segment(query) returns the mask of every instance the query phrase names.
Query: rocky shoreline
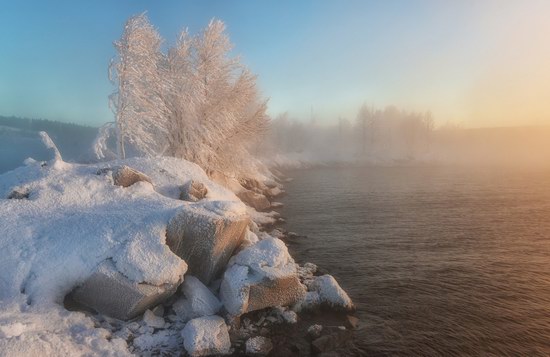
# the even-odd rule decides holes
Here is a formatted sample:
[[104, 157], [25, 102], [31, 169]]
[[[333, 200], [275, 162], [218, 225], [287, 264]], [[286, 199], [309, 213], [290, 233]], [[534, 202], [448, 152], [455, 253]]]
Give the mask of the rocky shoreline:
[[[51, 162], [28, 161], [26, 166], [4, 175], [0, 181], [0, 194], [11, 224], [5, 239], [16, 251], [27, 252], [41, 246], [30, 259], [17, 261], [26, 266], [28, 277], [1, 273], [5, 281], [14, 280], [2, 293], [14, 302], [3, 313], [7, 322], [0, 331], [6, 339], [0, 342], [0, 347], [14, 355], [25, 355], [44, 348], [44, 341], [53, 339], [59, 348], [113, 355], [167, 356], [246, 355], [298, 356], [336, 353], [347, 346], [358, 321], [352, 315], [355, 306], [333, 277], [310, 263], [298, 265], [289, 253], [286, 241], [297, 238], [279, 226], [285, 222], [274, 209], [282, 206], [273, 200], [284, 193], [281, 182], [273, 179], [241, 181], [215, 173], [207, 174], [196, 165], [175, 158], [131, 159], [93, 165], [66, 164], [57, 154]], [[18, 231], [26, 232], [23, 237], [11, 236]]]

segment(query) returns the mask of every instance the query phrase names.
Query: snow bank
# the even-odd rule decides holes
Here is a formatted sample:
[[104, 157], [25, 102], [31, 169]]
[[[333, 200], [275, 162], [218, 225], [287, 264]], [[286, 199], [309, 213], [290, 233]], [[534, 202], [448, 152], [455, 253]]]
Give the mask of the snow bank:
[[[246, 208], [233, 193], [209, 180], [202, 169], [187, 161], [171, 158], [131, 159], [100, 164], [84, 165], [65, 163], [59, 158], [46, 163], [27, 159], [25, 166], [0, 175], [0, 303], [0, 350], [12, 356], [29, 355], [40, 349], [40, 355], [82, 355], [90, 352], [110, 351], [117, 355], [124, 355], [125, 342], [103, 335], [84, 314], [64, 311], [60, 306], [66, 294], [90, 277], [99, 265], [108, 260], [112, 261], [117, 271], [133, 282], [157, 285], [179, 283], [187, 269], [186, 263], [173, 253], [165, 243], [166, 223], [184, 206], [192, 210], [218, 211], [228, 215], [246, 215]], [[113, 176], [101, 169], [116, 167], [126, 165], [147, 175], [153, 183], [139, 182], [126, 188], [113, 185]], [[179, 201], [180, 187], [191, 180], [203, 183], [209, 189], [206, 198], [196, 203]], [[6, 199], [14, 189], [27, 193], [16, 199]]]

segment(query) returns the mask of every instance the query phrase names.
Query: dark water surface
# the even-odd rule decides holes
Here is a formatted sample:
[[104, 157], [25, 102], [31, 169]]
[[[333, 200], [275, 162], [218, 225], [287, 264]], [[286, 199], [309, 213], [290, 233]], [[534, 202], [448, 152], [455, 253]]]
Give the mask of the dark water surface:
[[321, 168], [293, 171], [288, 174], [295, 180], [286, 184], [288, 195], [280, 200], [286, 205], [281, 212], [287, 220], [286, 229], [308, 237], [298, 239], [290, 248], [297, 260], [314, 262], [334, 275], [356, 304], [363, 327], [358, 333], [358, 344], [365, 355], [424, 355], [527, 356], [550, 355], [550, 170], [515, 171], [502, 169], [414, 168], [378, 168]]

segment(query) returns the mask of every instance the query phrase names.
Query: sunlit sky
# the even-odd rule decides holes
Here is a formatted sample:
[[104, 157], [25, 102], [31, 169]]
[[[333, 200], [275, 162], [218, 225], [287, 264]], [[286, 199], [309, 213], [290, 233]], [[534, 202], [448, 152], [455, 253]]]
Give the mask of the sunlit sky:
[[95, 125], [114, 120], [107, 104], [107, 96], [113, 89], [107, 78], [107, 66], [114, 53], [112, 42], [120, 37], [126, 18], [144, 11], [169, 44], [174, 42], [178, 31], [187, 26], [193, 33], [205, 26], [213, 16], [226, 22], [235, 50], [259, 77], [260, 89], [270, 99], [270, 113], [274, 116], [287, 110], [291, 116], [308, 120], [312, 111], [318, 121], [329, 121], [340, 116], [353, 119], [362, 102], [379, 107], [393, 104], [408, 110], [431, 110], [439, 124], [452, 120], [468, 127], [550, 124], [550, 1], [538, 0], [386, 1], [317, 0], [215, 1], [138, 1], [134, 0], [52, 1], [0, 0], [0, 114], [59, 120]]

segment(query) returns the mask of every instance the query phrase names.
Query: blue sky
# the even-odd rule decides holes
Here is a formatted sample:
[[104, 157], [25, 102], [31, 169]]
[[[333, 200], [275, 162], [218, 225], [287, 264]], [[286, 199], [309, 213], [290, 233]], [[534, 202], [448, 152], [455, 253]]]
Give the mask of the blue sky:
[[107, 78], [107, 66], [114, 53], [112, 42], [120, 37], [125, 19], [146, 10], [149, 18], [169, 44], [174, 41], [178, 32], [186, 26], [194, 33], [205, 26], [213, 16], [226, 22], [235, 50], [258, 76], [263, 94], [270, 98], [270, 114], [275, 115], [288, 110], [292, 116], [309, 119], [311, 108], [319, 121], [327, 121], [342, 116], [353, 119], [358, 107], [364, 102], [381, 107], [392, 103], [410, 110], [431, 110], [441, 123], [450, 120], [470, 126], [480, 126], [548, 123], [550, 111], [545, 99], [550, 96], [550, 53], [548, 16], [550, 1], [469, 0], [449, 2], [431, 0], [391, 1], [320, 0], [314, 1], [267, 0], [263, 1], [166, 1], [94, 0], [52, 1], [0, 0], [0, 114], [53, 119], [96, 125], [112, 120], [106, 98], [113, 89]]

